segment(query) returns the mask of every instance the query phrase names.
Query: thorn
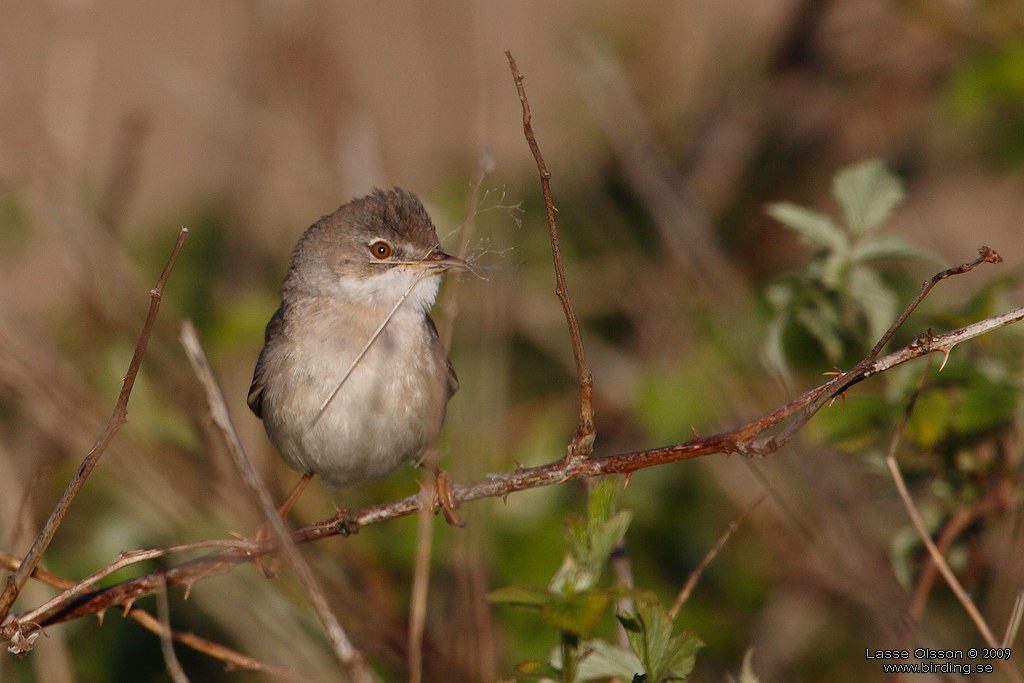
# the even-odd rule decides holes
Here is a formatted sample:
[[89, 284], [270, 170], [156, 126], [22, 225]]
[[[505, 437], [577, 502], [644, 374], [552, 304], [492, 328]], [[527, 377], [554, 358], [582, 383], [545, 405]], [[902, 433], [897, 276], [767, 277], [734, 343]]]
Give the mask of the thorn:
[[235, 538], [237, 540], [244, 541], [248, 540], [247, 537], [246, 537], [239, 533], [234, 531], [229, 530], [229, 534]]
[[102, 609], [96, 613], [96, 616], [98, 620], [100, 626], [102, 626], [104, 620], [106, 609]]
[[525, 468], [522, 463], [517, 460], [514, 460], [518, 470], [520, 470], [525, 469]]
[[501, 496], [503, 503], [503, 504], [507, 505], [507, 502], [508, 494], [505, 494]]
[[845, 373], [839, 368], [833, 365], [833, 371], [827, 371], [823, 372], [823, 375], [828, 376], [832, 376], [836, 377], [840, 376]]
[[695, 438], [695, 439], [699, 439], [702, 437], [700, 435], [692, 424], [689, 424], [690, 428]]
[[339, 516], [343, 514], [343, 509], [339, 508], [336, 502], [332, 501], [331, 503], [334, 510], [336, 514], [336, 516]]
[[952, 347], [944, 351], [944, 357], [939, 369], [940, 373], [945, 366], [949, 358], [952, 348]]
[[623, 489], [625, 490], [628, 486], [633, 472], [631, 471], [625, 473], [625, 476]]
[[195, 578], [184, 579], [183, 585], [184, 589], [184, 599], [187, 600], [193, 587], [196, 580]]
[[133, 598], [128, 598], [122, 605], [123, 612], [122, 616], [127, 617], [130, 611], [134, 605], [135, 599]]

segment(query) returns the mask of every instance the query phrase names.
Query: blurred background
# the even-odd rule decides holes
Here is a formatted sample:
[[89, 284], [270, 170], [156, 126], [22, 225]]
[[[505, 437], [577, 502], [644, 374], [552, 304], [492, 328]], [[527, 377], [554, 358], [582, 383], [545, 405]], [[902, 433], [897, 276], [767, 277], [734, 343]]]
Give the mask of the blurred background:
[[[129, 407], [129, 420], [76, 501], [43, 564], [65, 578], [83, 578], [121, 552], [252, 533], [260, 517], [205, 414], [205, 401], [176, 338], [182, 318], [196, 322], [250, 457], [280, 499], [298, 478], [276, 458], [244, 398], [295, 240], [313, 221], [374, 187], [400, 186], [421, 196], [446, 247], [491, 268], [446, 284], [434, 313], [461, 381], [443, 438], [441, 464], [460, 482], [560, 458], [575, 428], [579, 400], [570, 346], [557, 299], [537, 176], [504, 50], [511, 49], [524, 75], [536, 133], [551, 173], [569, 282], [595, 381], [599, 455], [655, 447], [738, 426], [823, 381], [822, 372], [852, 365], [872, 344], [868, 310], [831, 321], [837, 334], [823, 335], [819, 322], [846, 304], [842, 286], [826, 291], [824, 308], [781, 303], [771, 292], [814, 292], [814, 250], [764, 212], [765, 203], [786, 200], [838, 216], [830, 185], [839, 168], [878, 157], [903, 180], [907, 197], [884, 227], [933, 254], [930, 260], [882, 260], [875, 271], [901, 309], [929, 275], [993, 247], [1007, 262], [941, 284], [895, 340], [904, 344], [928, 327], [939, 333], [1020, 304], [1024, 186], [1024, 8], [1018, 0], [650, 0], [462, 2], [236, 1], [0, 0], [0, 545], [22, 556], [111, 413], [158, 275], [181, 226], [190, 228]], [[941, 581], [928, 595], [916, 628], [905, 618], [924, 573], [923, 553], [880, 458], [923, 366], [922, 361], [856, 387], [782, 452], [760, 461], [718, 456], [636, 472], [618, 503], [636, 514], [626, 542], [633, 580], [668, 603], [729, 522], [768, 488], [771, 492], [713, 563], [677, 620], [705, 640], [692, 681], [719, 681], [737, 672], [748, 647], [760, 681], [882, 680], [881, 666], [862, 657], [863, 649], [979, 647], [983, 641]], [[941, 376], [934, 369], [899, 456], [929, 526], [947, 535], [951, 563], [999, 636], [1024, 581], [1020, 441], [1021, 332], [1010, 328], [957, 348]], [[562, 519], [583, 509], [586, 490], [577, 482], [464, 506], [465, 530], [436, 521], [424, 674], [429, 682], [513, 679], [516, 662], [547, 657], [558, 638], [535, 613], [487, 604], [488, 591], [517, 581], [545, 586], [563, 559]], [[321, 681], [342, 677], [306, 598], [288, 574], [271, 582], [247, 566], [171, 594], [171, 624]], [[304, 547], [343, 625], [385, 681], [406, 680], [406, 633], [417, 520], [406, 518]], [[119, 614], [51, 627], [26, 659], [0, 658], [0, 680], [27, 681], [169, 681], [157, 638]], [[423, 473], [409, 466], [383, 481], [340, 492], [316, 481], [291, 513], [295, 526], [330, 517], [333, 501], [350, 508], [410, 495]], [[222, 663], [179, 646], [179, 656], [193, 681], [277, 680], [224, 670]], [[15, 607], [22, 612], [46, 600], [49, 589], [32, 584]], [[610, 615], [598, 625], [597, 636], [616, 638]]]

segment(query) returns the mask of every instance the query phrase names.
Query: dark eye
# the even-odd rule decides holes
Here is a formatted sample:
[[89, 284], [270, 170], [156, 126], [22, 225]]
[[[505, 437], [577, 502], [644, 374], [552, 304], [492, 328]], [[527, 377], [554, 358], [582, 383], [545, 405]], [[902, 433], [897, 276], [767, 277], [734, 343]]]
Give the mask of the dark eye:
[[391, 245], [384, 241], [380, 241], [373, 243], [370, 247], [370, 251], [374, 257], [381, 260], [389, 258], [393, 253], [393, 249]]

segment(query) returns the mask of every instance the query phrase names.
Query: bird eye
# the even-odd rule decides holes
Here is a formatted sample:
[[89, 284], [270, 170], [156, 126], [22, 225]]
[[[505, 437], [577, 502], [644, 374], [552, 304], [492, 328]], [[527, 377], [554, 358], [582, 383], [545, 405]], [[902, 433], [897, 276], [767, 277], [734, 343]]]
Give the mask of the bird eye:
[[389, 258], [393, 253], [393, 247], [385, 241], [377, 241], [370, 246], [370, 251], [374, 257], [381, 260]]

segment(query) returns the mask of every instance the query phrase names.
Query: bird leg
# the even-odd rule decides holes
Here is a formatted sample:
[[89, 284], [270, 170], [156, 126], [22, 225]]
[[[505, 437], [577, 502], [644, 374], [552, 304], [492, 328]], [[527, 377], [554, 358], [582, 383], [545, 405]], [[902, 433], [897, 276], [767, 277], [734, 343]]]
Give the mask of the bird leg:
[[464, 527], [465, 523], [455, 511], [458, 506], [453, 494], [453, 485], [450, 475], [431, 461], [424, 458], [419, 462], [423, 467], [434, 474], [435, 478], [434, 485], [434, 498], [449, 525]]
[[[277, 513], [284, 522], [292, 507], [312, 478], [312, 474], [307, 473], [303, 475], [282, 504], [278, 508]], [[259, 572], [266, 578], [276, 578], [280, 571], [280, 557], [274, 553], [270, 553], [255, 558], [254, 562]], [[272, 535], [267, 523], [263, 523], [255, 532], [251, 540], [258, 542]]]

